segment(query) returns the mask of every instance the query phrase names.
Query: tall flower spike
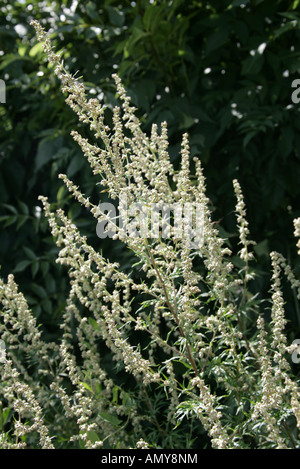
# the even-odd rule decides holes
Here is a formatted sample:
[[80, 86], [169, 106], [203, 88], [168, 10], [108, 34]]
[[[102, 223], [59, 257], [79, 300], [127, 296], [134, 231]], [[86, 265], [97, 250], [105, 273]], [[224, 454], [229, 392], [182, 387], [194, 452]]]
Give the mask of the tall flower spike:
[[233, 181], [233, 185], [237, 200], [236, 208], [237, 218], [238, 227], [240, 236], [240, 244], [243, 246], [239, 253], [241, 259], [245, 261], [246, 263], [253, 258], [253, 253], [250, 253], [248, 250], [249, 245], [256, 243], [247, 239], [249, 234], [248, 223], [246, 219], [246, 213], [244, 200], [241, 188], [239, 183], [235, 178]]
[[190, 187], [189, 170], [189, 163], [190, 151], [188, 135], [186, 132], [183, 136], [181, 146], [181, 167], [178, 174], [177, 179], [177, 193], [178, 199], [184, 202], [188, 201], [190, 197], [190, 193], [191, 189]]

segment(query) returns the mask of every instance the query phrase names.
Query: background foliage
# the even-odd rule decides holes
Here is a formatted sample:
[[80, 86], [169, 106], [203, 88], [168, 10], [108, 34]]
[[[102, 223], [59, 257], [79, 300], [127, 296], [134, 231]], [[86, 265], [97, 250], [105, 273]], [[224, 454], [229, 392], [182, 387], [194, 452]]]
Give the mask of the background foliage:
[[[238, 178], [245, 195], [251, 238], [257, 241], [256, 253], [260, 261], [256, 271], [261, 272], [256, 289], [262, 293], [269, 288], [269, 252], [275, 249], [285, 255], [293, 267], [299, 269], [295, 254], [292, 219], [300, 215], [300, 106], [291, 102], [292, 82], [300, 73], [299, 51], [300, 21], [299, 1], [259, 0], [211, 1], [207, 2], [175, 0], [123, 2], [113, 0], [99, 1], [34, 1], [10, 2], [2, 0], [0, 21], [0, 78], [6, 81], [7, 103], [0, 106], [1, 121], [0, 136], [0, 260], [2, 277], [12, 271], [39, 321], [45, 323], [47, 335], [56, 337], [55, 321], [63, 309], [67, 282], [63, 271], [55, 263], [57, 251], [49, 232], [47, 223], [40, 214], [38, 195], [43, 194], [63, 208], [68, 207], [70, 216], [95, 245], [106, 249], [111, 258], [123, 259], [124, 268], [130, 268], [130, 259], [118, 244], [97, 240], [96, 233], [81, 206], [71, 202], [57, 175], [62, 170], [84, 189], [86, 196], [98, 197], [89, 167], [69, 134], [77, 125], [77, 119], [65, 104], [56, 79], [48, 67], [41, 46], [37, 43], [29, 23], [32, 18], [37, 18], [50, 33], [57, 49], [64, 49], [65, 62], [73, 74], [77, 71], [83, 76], [87, 89], [110, 107], [115, 103], [115, 91], [110, 76], [116, 70], [121, 77], [147, 129], [155, 122], [167, 121], [169, 126], [170, 150], [175, 166], [182, 132], [189, 131], [192, 153], [200, 155], [207, 180], [208, 194], [215, 208], [215, 221], [221, 220], [222, 230], [232, 243], [236, 244], [232, 179]], [[299, 307], [291, 294], [286, 306], [290, 322], [291, 339], [299, 334], [300, 318]]]

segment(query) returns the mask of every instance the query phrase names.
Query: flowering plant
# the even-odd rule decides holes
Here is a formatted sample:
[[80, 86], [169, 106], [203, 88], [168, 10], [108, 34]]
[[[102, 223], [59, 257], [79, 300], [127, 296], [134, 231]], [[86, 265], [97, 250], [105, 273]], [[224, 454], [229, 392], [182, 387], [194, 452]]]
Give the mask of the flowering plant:
[[[6, 347], [0, 386], [4, 417], [0, 444], [2, 448], [220, 448], [290, 448], [299, 446], [300, 412], [299, 389], [289, 357], [296, 347], [288, 345], [284, 329], [286, 324], [280, 276], [284, 272], [300, 300], [300, 283], [281, 254], [272, 251], [271, 320], [267, 322], [259, 300], [250, 287], [254, 274], [250, 263], [254, 260], [242, 191], [238, 180], [232, 181], [237, 200], [235, 208], [241, 248], [238, 263], [213, 221], [200, 159], [190, 160], [188, 134], [182, 137], [180, 169], [175, 170], [168, 155], [167, 122], [162, 122], [160, 131], [154, 123], [150, 136], [144, 133], [119, 77], [113, 74], [121, 107], [114, 107], [112, 129], [105, 123], [105, 108], [95, 99], [87, 99], [84, 84], [65, 69], [60, 56], [54, 52], [46, 33], [38, 22], [32, 21], [55, 73], [61, 80], [67, 103], [94, 134], [98, 144], [91, 143], [74, 129], [72, 136], [80, 146], [102, 188], [114, 203], [125, 199], [128, 206], [140, 207], [140, 217], [135, 217], [133, 225], [131, 210], [125, 212], [125, 225], [134, 227], [134, 231], [116, 225], [111, 216], [86, 197], [65, 174], [59, 175], [74, 198], [91, 212], [96, 222], [111, 232], [114, 240], [127, 246], [137, 259], [130, 274], [92, 247], [62, 209], [53, 211], [47, 197], [40, 197], [53, 236], [60, 249], [57, 261], [67, 267], [70, 280], [70, 291], [60, 323], [61, 334], [57, 342], [46, 341], [12, 275], [0, 283], [1, 320], [0, 333]], [[162, 228], [145, 236], [141, 226], [149, 227], [148, 207], [164, 203], [169, 207], [196, 207], [196, 213], [191, 213], [186, 224], [174, 216], [167, 225], [167, 236], [163, 236], [166, 224], [158, 209], [156, 222], [161, 222]], [[295, 235], [299, 238], [299, 218], [295, 223]], [[194, 229], [193, 219], [199, 222]]]

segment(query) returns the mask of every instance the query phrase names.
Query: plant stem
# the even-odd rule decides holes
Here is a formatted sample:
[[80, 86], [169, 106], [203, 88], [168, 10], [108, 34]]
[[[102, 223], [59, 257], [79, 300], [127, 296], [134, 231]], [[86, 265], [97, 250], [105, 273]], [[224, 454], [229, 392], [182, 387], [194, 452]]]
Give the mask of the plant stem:
[[191, 349], [190, 345], [186, 337], [183, 329], [181, 325], [178, 317], [178, 313], [176, 299], [176, 297], [174, 301], [174, 307], [172, 306], [165, 284], [157, 267], [153, 256], [147, 245], [146, 248], [152, 265], [156, 272], [161, 286], [164, 292], [165, 298], [166, 298], [166, 302], [172, 314], [179, 329], [181, 336], [185, 339], [186, 347], [187, 354], [190, 362], [197, 377], [199, 377], [199, 372], [196, 365]]

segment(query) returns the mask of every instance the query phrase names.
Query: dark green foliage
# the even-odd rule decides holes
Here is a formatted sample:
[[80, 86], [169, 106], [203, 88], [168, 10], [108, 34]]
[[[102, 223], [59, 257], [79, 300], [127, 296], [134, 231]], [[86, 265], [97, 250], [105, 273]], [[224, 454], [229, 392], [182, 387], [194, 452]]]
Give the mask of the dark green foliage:
[[[22, 290], [29, 299], [36, 315], [49, 325], [49, 333], [56, 333], [55, 319], [62, 309], [67, 286], [64, 273], [55, 263], [56, 250], [45, 221], [37, 216], [38, 195], [42, 194], [69, 210], [69, 214], [96, 245], [107, 248], [110, 256], [118, 258], [127, 256], [120, 246], [112, 247], [109, 241], [100, 243], [95, 234], [95, 226], [77, 204], [72, 204], [57, 175], [60, 171], [65, 172], [89, 195], [97, 200], [98, 194], [89, 168], [69, 134], [77, 124], [76, 116], [66, 106], [59, 90], [59, 84], [48, 67], [42, 51], [29, 24], [31, 18], [37, 18], [47, 29], [52, 28], [52, 37], [57, 47], [63, 49], [66, 62], [74, 74], [78, 69], [91, 93], [112, 106], [115, 102], [115, 93], [110, 77], [115, 70], [119, 73], [147, 129], [155, 122], [168, 121], [171, 150], [175, 166], [181, 133], [189, 131], [192, 153], [201, 156], [207, 181], [208, 193], [216, 209], [215, 216], [229, 235], [234, 232], [232, 178], [240, 180], [245, 196], [252, 239], [257, 241], [256, 253], [261, 261], [259, 271], [268, 272], [268, 252], [276, 248], [296, 267], [292, 219], [300, 215], [300, 105], [291, 103], [292, 81], [300, 76], [299, 30], [300, 18], [298, 1], [269, 0], [209, 2], [174, 0], [123, 2], [113, 0], [80, 2], [65, 1], [61, 2], [40, 1], [9, 2], [3, 0], [0, 22], [0, 77], [6, 81], [7, 102], [0, 107], [1, 120], [0, 139], [0, 261], [3, 277], [13, 271]], [[291, 320], [299, 327], [292, 297], [286, 307]], [[257, 288], [263, 291], [269, 288], [267, 273]], [[234, 244], [238, 238], [230, 237]]]

